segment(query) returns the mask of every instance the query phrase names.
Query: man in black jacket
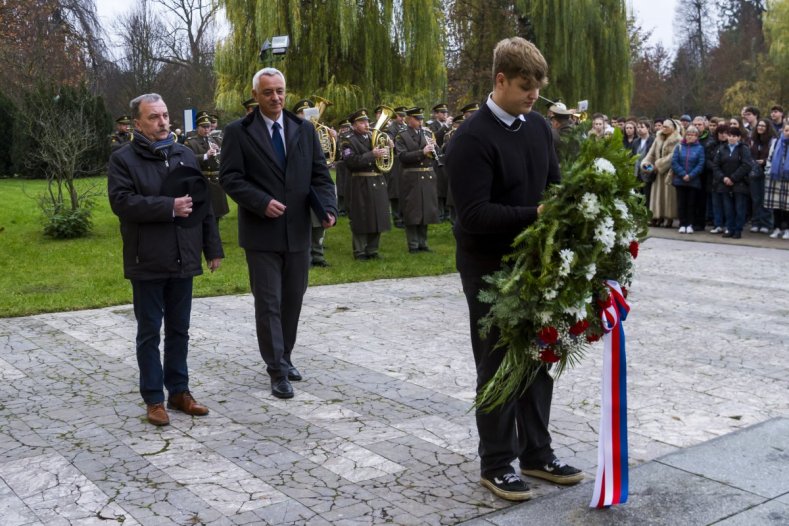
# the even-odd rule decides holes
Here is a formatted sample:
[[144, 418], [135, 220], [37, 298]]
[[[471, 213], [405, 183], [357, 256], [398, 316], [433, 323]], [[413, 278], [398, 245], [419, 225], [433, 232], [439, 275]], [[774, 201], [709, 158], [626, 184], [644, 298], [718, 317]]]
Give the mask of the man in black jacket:
[[[471, 340], [477, 371], [477, 393], [494, 376], [505, 354], [504, 350], [494, 348], [499, 335], [494, 330], [484, 339], [480, 337], [478, 322], [491, 308], [478, 300], [479, 291], [485, 286], [484, 277], [500, 269], [502, 257], [511, 251], [511, 243], [520, 232], [536, 220], [539, 212], [538, 204], [547, 185], [559, 181], [559, 169], [550, 128], [540, 115], [531, 111], [541, 88], [547, 81], [547, 64], [538, 49], [526, 40], [516, 37], [500, 41], [494, 51], [494, 90], [484, 105], [464, 122], [451, 139], [446, 160], [457, 216], [454, 229], [457, 244], [456, 259], [468, 305], [471, 327]], [[575, 484], [583, 478], [579, 470], [558, 462], [553, 452], [548, 428], [553, 382], [546, 368], [541, 368], [525, 393], [488, 412], [476, 411], [481, 467], [481, 484], [499, 497], [510, 500], [528, 500], [531, 496], [528, 486], [513, 469], [510, 463], [518, 457], [522, 473], [562, 484]]]
[[325, 229], [333, 226], [337, 215], [336, 194], [319, 140], [312, 123], [284, 109], [285, 93], [285, 77], [276, 68], [265, 68], [254, 74], [252, 92], [259, 105], [259, 109], [228, 125], [225, 129], [220, 167], [220, 181], [228, 195], [238, 203], [239, 243], [245, 251], [255, 303], [256, 326], [259, 349], [271, 379], [272, 394], [279, 398], [291, 398], [294, 394], [290, 381], [302, 380], [302, 376], [291, 360], [303, 298], [307, 288], [310, 258], [311, 230], [310, 205], [320, 218]]
[[[223, 253], [218, 230], [208, 199], [208, 190], [192, 151], [176, 142], [169, 130], [169, 113], [159, 94], [145, 94], [130, 101], [135, 128], [133, 140], [117, 150], [111, 156], [108, 171], [108, 194], [112, 210], [119, 217], [123, 244], [124, 275], [132, 284], [134, 308], [137, 324], [137, 358], [140, 371], [140, 392], [147, 405], [148, 421], [155, 425], [166, 425], [170, 421], [164, 406], [164, 386], [169, 391], [168, 406], [195, 416], [207, 415], [208, 408], [197, 403], [189, 392], [187, 358], [193, 277], [202, 273], [201, 252], [205, 255], [211, 272], [219, 268]], [[160, 330], [163, 317], [165, 323], [164, 368], [160, 360], [159, 350]]]

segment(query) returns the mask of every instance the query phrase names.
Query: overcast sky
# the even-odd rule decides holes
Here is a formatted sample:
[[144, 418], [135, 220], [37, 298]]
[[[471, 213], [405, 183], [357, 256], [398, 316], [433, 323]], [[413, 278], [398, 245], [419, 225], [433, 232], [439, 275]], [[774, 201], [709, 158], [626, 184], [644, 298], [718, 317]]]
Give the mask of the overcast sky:
[[[672, 25], [675, 7], [677, 0], [626, 0], [628, 4], [633, 10], [642, 27], [646, 30], [652, 29], [653, 33], [649, 43], [654, 44], [659, 41], [671, 52], [675, 49]], [[95, 0], [100, 21], [108, 34], [112, 34], [111, 28], [114, 21], [118, 16], [127, 12], [133, 4], [116, 0]]]

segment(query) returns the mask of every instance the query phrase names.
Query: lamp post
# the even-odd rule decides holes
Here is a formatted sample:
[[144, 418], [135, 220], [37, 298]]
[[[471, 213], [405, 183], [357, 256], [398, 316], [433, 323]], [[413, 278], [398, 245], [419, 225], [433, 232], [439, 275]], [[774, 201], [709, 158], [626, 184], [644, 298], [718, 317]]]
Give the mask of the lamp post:
[[270, 41], [268, 38], [264, 42], [261, 47], [259, 55], [259, 60], [267, 67], [273, 67], [275, 63], [284, 59], [286, 53], [289, 46], [289, 35], [273, 36]]

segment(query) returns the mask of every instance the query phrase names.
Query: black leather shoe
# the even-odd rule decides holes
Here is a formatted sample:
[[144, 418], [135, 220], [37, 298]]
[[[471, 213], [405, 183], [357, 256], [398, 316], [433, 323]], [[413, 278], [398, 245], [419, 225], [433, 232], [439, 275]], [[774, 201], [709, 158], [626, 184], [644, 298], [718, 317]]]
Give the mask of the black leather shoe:
[[293, 389], [287, 378], [281, 378], [279, 379], [272, 379], [272, 383], [271, 388], [272, 393], [275, 397], [285, 399], [291, 398], [295, 395]]
[[301, 374], [295, 366], [290, 366], [288, 371], [287, 378], [290, 381], [300, 381], [302, 380], [302, 376]]
[[315, 260], [311, 262], [311, 267], [317, 267], [326, 268], [330, 266], [328, 262], [324, 260]]
[[421, 252], [432, 252], [432, 251], [429, 247], [425, 245], [426, 246], [421, 246], [417, 249]]

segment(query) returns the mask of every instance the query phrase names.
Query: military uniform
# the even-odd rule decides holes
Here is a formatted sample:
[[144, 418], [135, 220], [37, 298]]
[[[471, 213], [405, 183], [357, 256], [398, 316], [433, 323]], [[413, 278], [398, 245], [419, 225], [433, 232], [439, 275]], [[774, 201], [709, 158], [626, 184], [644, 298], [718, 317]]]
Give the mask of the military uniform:
[[[364, 260], [377, 258], [380, 239], [380, 233], [391, 229], [387, 188], [384, 176], [376, 167], [373, 151], [371, 133], [360, 134], [355, 131], [342, 139], [341, 148], [342, 157], [350, 172], [350, 195], [346, 197], [350, 203], [349, 212], [351, 230], [353, 235], [353, 252], [356, 259]], [[349, 120], [367, 119], [366, 110], [361, 109], [354, 113]]]
[[[348, 185], [350, 184], [350, 176], [348, 168], [345, 162], [342, 158], [340, 150], [343, 140], [347, 138], [352, 133], [350, 129], [340, 132], [336, 143], [338, 151], [335, 156], [336, 161], [335, 164], [336, 189], [338, 198], [338, 213], [342, 216], [348, 214], [348, 209], [346, 197], [349, 195]], [[350, 128], [350, 122], [345, 120], [338, 125], [341, 129], [346, 126]]]
[[[113, 152], [132, 140], [133, 134], [129, 131], [125, 131], [115, 130], [110, 136], [110, 142], [111, 152]], [[125, 115], [117, 118], [115, 122], [121, 125], [131, 125], [131, 118]]]
[[[402, 168], [399, 159], [395, 155], [391, 171], [386, 175], [387, 179], [389, 199], [392, 212], [392, 217], [394, 224], [397, 228], [403, 228], [402, 211], [401, 213], [399, 198], [399, 181]], [[392, 118], [387, 128], [386, 132], [394, 142], [398, 134], [407, 129], [407, 125]], [[394, 109], [395, 113], [399, 115], [405, 116], [406, 108], [401, 106]]]
[[[442, 149], [446, 150], [451, 141], [454, 134], [464, 119], [464, 115], [462, 113], [453, 117], [451, 127], [444, 136], [444, 141]], [[446, 202], [447, 214], [449, 221], [454, 224], [456, 218], [456, 214], [453, 197], [448, 180]]]
[[[434, 163], [434, 169], [437, 179], [438, 207], [441, 222], [449, 217], [449, 213], [446, 205], [446, 201], [448, 196], [448, 178], [443, 169], [443, 164], [436, 159]], [[428, 126], [433, 135], [439, 155], [442, 151], [445, 135], [449, 130], [449, 125], [437, 119], [429, 121]], [[448, 109], [446, 104], [442, 103], [432, 107], [434, 113], [446, 113]]]
[[[427, 225], [439, 222], [437, 187], [437, 179], [433, 167], [434, 159], [422, 151], [428, 143], [428, 136], [432, 137], [432, 132], [428, 129], [409, 127], [398, 135], [395, 144], [396, 153], [402, 164], [402, 170], [400, 184], [400, 200], [409, 252], [429, 251], [427, 244]], [[422, 112], [420, 108], [413, 108], [408, 111], [408, 116], [418, 118]]]
[[[184, 145], [192, 150], [197, 158], [201, 171], [208, 181], [212, 207], [217, 220], [229, 213], [229, 207], [226, 195], [219, 182], [219, 154], [212, 156], [207, 155], [213, 141], [220, 148], [221, 144], [215, 137], [201, 136], [197, 134], [186, 139]], [[210, 120], [206, 115], [198, 120], [198, 126], [206, 123], [210, 124]]]

